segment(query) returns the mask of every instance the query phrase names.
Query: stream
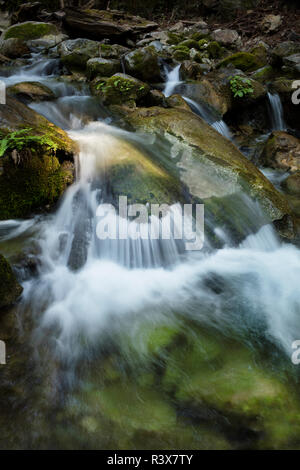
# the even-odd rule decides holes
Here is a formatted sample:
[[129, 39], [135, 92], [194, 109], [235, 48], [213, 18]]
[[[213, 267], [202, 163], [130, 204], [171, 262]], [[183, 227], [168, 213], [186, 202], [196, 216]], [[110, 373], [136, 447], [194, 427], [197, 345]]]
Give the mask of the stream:
[[[187, 347], [186, 338], [197, 332], [212, 339], [207, 354], [219, 348], [225, 362], [230, 350], [235, 364], [239, 358], [250, 357], [247, 368], [273, 374], [275, 378], [293, 391], [298, 383], [298, 370], [291, 362], [292, 342], [300, 338], [300, 295], [298, 286], [300, 274], [300, 250], [291, 243], [282, 242], [271, 225], [265, 223], [258, 204], [245, 196], [228, 210], [228, 218], [240, 217], [243, 234], [238, 241], [234, 239], [229, 226], [219, 226], [208, 210], [205, 221], [209, 230], [202, 251], [184, 251], [178, 240], [99, 240], [96, 234], [98, 205], [113, 200], [106, 179], [106, 167], [112, 159], [134, 151], [156, 154], [167, 151], [149, 136], [120, 129], [104, 107], [92, 96], [84, 83], [68, 83], [60, 79], [56, 59], [42, 59], [37, 56], [26, 66], [1, 79], [8, 85], [23, 81], [38, 81], [48, 86], [57, 96], [52, 102], [31, 103], [30, 107], [64, 129], [80, 147], [76, 161], [76, 182], [67, 189], [55, 212], [25, 220], [0, 221], [0, 249], [13, 263], [15, 253], [23, 253], [36, 264], [33, 274], [16, 261], [16, 268], [24, 289], [17, 311], [19, 326], [18, 361], [23, 364], [26, 355], [21, 389], [18, 393], [18, 363], [12, 385], [14, 392], [9, 400], [5, 438], [12, 448], [67, 448], [138, 449], [145, 445], [151, 448], [188, 448], [196, 445], [200, 448], [247, 448], [262, 438], [258, 431], [245, 432], [247, 425], [233, 415], [231, 426], [214, 407], [211, 415], [192, 417], [188, 399], [179, 405], [171, 387], [160, 380], [164, 366], [170, 375], [180, 367], [181, 358], [173, 352], [171, 340], [164, 349], [155, 349], [149, 338], [159, 329], [172, 337], [174, 330], [179, 351]], [[226, 122], [214, 120], [201, 105], [185, 98], [190, 107], [226, 138], [233, 139]], [[170, 97], [179, 81], [179, 66], [169, 74], [164, 93]], [[273, 116], [274, 129], [285, 126], [281, 114]], [[281, 176], [264, 173], [278, 184]], [[181, 381], [189, 371], [193, 364], [186, 364]], [[167, 338], [163, 336], [154, 340], [163, 345]], [[217, 358], [211, 367], [215, 370], [219, 368]], [[269, 95], [270, 103], [274, 105], [275, 96]]]

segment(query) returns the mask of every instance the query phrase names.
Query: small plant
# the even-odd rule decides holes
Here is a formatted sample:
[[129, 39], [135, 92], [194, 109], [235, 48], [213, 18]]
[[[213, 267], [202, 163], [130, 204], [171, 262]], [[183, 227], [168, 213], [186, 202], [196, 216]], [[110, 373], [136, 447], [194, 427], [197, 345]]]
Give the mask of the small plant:
[[30, 134], [33, 128], [25, 128], [6, 134], [0, 132], [0, 157], [4, 156], [6, 152], [11, 151], [15, 151], [19, 152], [25, 149], [29, 149], [33, 153], [39, 150], [46, 149], [47, 151], [51, 151], [55, 153], [57, 149], [57, 145], [47, 134], [42, 136], [34, 135]]
[[230, 78], [230, 87], [232, 92], [234, 96], [234, 98], [239, 97], [237, 98], [242, 98], [245, 96], [254, 92], [254, 89], [252, 88], [250, 79], [247, 78], [239, 75], [236, 75]]

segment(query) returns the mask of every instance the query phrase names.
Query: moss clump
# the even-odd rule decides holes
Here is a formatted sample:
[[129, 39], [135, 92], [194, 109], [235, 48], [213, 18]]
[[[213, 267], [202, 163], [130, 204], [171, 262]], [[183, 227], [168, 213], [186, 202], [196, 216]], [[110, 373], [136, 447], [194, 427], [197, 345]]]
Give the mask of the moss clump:
[[213, 41], [209, 43], [206, 49], [208, 53], [210, 58], [214, 59], [221, 58], [224, 52], [224, 50], [217, 41]]
[[246, 52], [238, 52], [224, 59], [218, 64], [218, 68], [225, 67], [231, 65], [240, 70], [245, 71], [252, 71], [256, 70], [261, 67], [265, 64], [253, 54]]
[[55, 25], [47, 23], [29, 21], [27, 22], [14, 25], [7, 29], [4, 33], [4, 39], [17, 38], [25, 41], [30, 40], [38, 39], [44, 36], [49, 35], [58, 34], [58, 31]]
[[197, 41], [192, 39], [187, 39], [178, 44], [178, 46], [183, 46], [188, 48], [189, 49], [193, 48], [198, 49], [199, 49], [199, 46]]
[[200, 41], [202, 39], [206, 39], [208, 41], [210, 40], [210, 36], [208, 34], [200, 32], [196, 32], [191, 35], [191, 39], [198, 41]]
[[183, 34], [179, 34], [171, 32], [168, 32], [168, 38], [167, 43], [171, 45], [177, 45], [184, 40], [184, 36]]
[[179, 46], [175, 46], [173, 55], [175, 59], [181, 61], [190, 59], [190, 51], [188, 47], [181, 45], [177, 45]]
[[207, 45], [208, 47], [209, 41], [206, 39], [202, 39], [198, 41], [198, 48], [201, 50], [206, 49]]
[[273, 77], [275, 72], [274, 71], [271, 65], [267, 65], [257, 70], [253, 73], [252, 78], [260, 82], [264, 82], [267, 81]]
[[15, 275], [13, 272], [11, 267], [5, 258], [0, 254], [0, 308], [10, 305], [15, 302], [22, 292], [23, 288], [19, 284], [16, 279]]

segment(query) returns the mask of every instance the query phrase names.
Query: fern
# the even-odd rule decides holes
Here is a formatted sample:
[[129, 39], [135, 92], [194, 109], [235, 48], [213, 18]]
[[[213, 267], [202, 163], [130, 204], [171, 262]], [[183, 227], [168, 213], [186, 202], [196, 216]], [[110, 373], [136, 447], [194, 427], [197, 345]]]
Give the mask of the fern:
[[52, 151], [55, 153], [57, 149], [57, 145], [47, 134], [42, 136], [34, 135], [29, 133], [34, 129], [30, 128], [25, 128], [6, 134], [0, 134], [1, 141], [0, 142], [0, 157], [2, 157], [9, 151], [15, 150], [20, 151], [28, 147], [33, 153], [37, 150], [45, 149], [48, 151]]

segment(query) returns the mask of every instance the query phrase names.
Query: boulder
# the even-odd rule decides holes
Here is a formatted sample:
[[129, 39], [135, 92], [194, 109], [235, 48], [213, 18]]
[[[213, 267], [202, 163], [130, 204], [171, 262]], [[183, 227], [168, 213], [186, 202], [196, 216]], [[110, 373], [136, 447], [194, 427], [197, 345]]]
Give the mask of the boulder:
[[288, 193], [298, 195], [299, 197], [300, 193], [300, 171], [296, 171], [294, 174], [290, 175], [282, 182], [282, 186]]
[[242, 192], [246, 192], [251, 197], [258, 200], [269, 220], [282, 219], [285, 215], [289, 216], [291, 211], [285, 199], [251, 162], [247, 160], [231, 142], [222, 136], [195, 114], [182, 109], [166, 109], [155, 107], [151, 108], [123, 109], [123, 115], [125, 120], [137, 129], [163, 136], [173, 145], [171, 152], [173, 160], [176, 164], [174, 170], [181, 180], [187, 187], [191, 195], [205, 202], [214, 197], [220, 198]]
[[119, 59], [127, 53], [130, 52], [130, 49], [124, 46], [117, 44], [113, 44], [113, 45], [101, 43], [99, 45], [99, 55], [101, 58], [110, 59]]
[[62, 42], [58, 47], [58, 52], [60, 55], [62, 63], [68, 67], [77, 69], [85, 69], [88, 60], [92, 58], [100, 56], [100, 42], [94, 41], [87, 39], [79, 38], [72, 40], [72, 39]]
[[29, 47], [21, 39], [13, 38], [8, 39], [4, 40], [1, 37], [0, 42], [0, 50], [1, 54], [10, 58], [13, 59], [21, 57], [30, 53]]
[[124, 59], [125, 63], [126, 72], [141, 79], [141, 80], [153, 82], [161, 82], [161, 73], [159, 61], [159, 57], [156, 51], [153, 47], [149, 46], [143, 48], [137, 49], [125, 55]]
[[16, 84], [7, 88], [7, 92], [8, 94], [17, 98], [25, 102], [38, 101], [49, 101], [55, 99], [55, 95], [51, 89], [44, 85], [38, 82], [23, 82]]
[[10, 265], [6, 259], [0, 253], [0, 308], [6, 307], [12, 305], [18, 298], [21, 294], [23, 290], [22, 286], [18, 283], [15, 275]]
[[283, 58], [283, 61], [286, 66], [292, 71], [297, 72], [295, 73], [300, 73], [300, 53], [297, 53]]
[[45, 36], [54, 35], [54, 36], [60, 34], [57, 28], [54, 24], [48, 23], [39, 22], [31, 21], [26, 22], [22, 23], [11, 26], [4, 31], [2, 35], [2, 39], [7, 40], [5, 39], [16, 38], [25, 41], [34, 40], [42, 38]]
[[110, 77], [112, 75], [120, 71], [121, 67], [120, 61], [116, 59], [104, 59], [96, 57], [88, 60], [87, 63], [87, 69], [88, 75], [92, 80], [96, 76]]
[[282, 131], [274, 131], [271, 135], [267, 141], [265, 146], [261, 157], [263, 165], [267, 166], [267, 167], [283, 169], [295, 172], [300, 170], [300, 140], [293, 136]]
[[289, 56], [295, 54], [300, 53], [300, 44], [297, 42], [289, 41], [285, 41], [276, 45], [274, 49], [272, 50], [272, 54], [278, 59], [282, 59], [286, 56]]
[[254, 54], [247, 52], [239, 52], [227, 57], [218, 63], [218, 68], [225, 67], [230, 65], [236, 68], [245, 72], [249, 71], [253, 71], [258, 69], [267, 64], [259, 58]]
[[282, 19], [280, 15], [276, 15], [270, 14], [271, 15], [266, 15], [263, 19], [261, 23], [261, 26], [263, 31], [268, 33], [272, 33], [278, 31], [282, 23]]
[[137, 100], [144, 97], [149, 93], [150, 89], [149, 85], [129, 75], [118, 73], [112, 76], [108, 79], [102, 78], [96, 80], [92, 85], [93, 93], [102, 98], [105, 104], [119, 104], [123, 103], [132, 104]]
[[10, 131], [15, 131], [25, 128], [29, 129], [25, 135], [46, 136], [56, 146], [56, 153], [38, 147], [33, 151], [34, 143], [30, 144], [30, 148], [24, 149], [22, 153], [7, 152], [0, 160], [1, 169], [0, 174], [0, 220], [14, 218], [22, 218], [48, 205], [53, 205], [63, 192], [68, 182], [64, 170], [61, 166], [58, 159], [70, 159], [76, 150], [75, 145], [65, 132], [22, 103], [8, 96], [5, 105], [0, 105], [0, 120], [3, 131], [6, 135]]
[[87, 38], [96, 39], [108, 38], [111, 39], [123, 39], [137, 36], [139, 34], [154, 30], [158, 27], [157, 23], [144, 19], [140, 17], [131, 15], [124, 12], [113, 10], [84, 10], [67, 8], [63, 21], [65, 28], [72, 34], [77, 35], [82, 35]]
[[216, 29], [211, 35], [211, 37], [216, 41], [222, 45], [227, 47], [234, 46], [239, 46], [241, 43], [241, 39], [237, 31], [229, 29]]

